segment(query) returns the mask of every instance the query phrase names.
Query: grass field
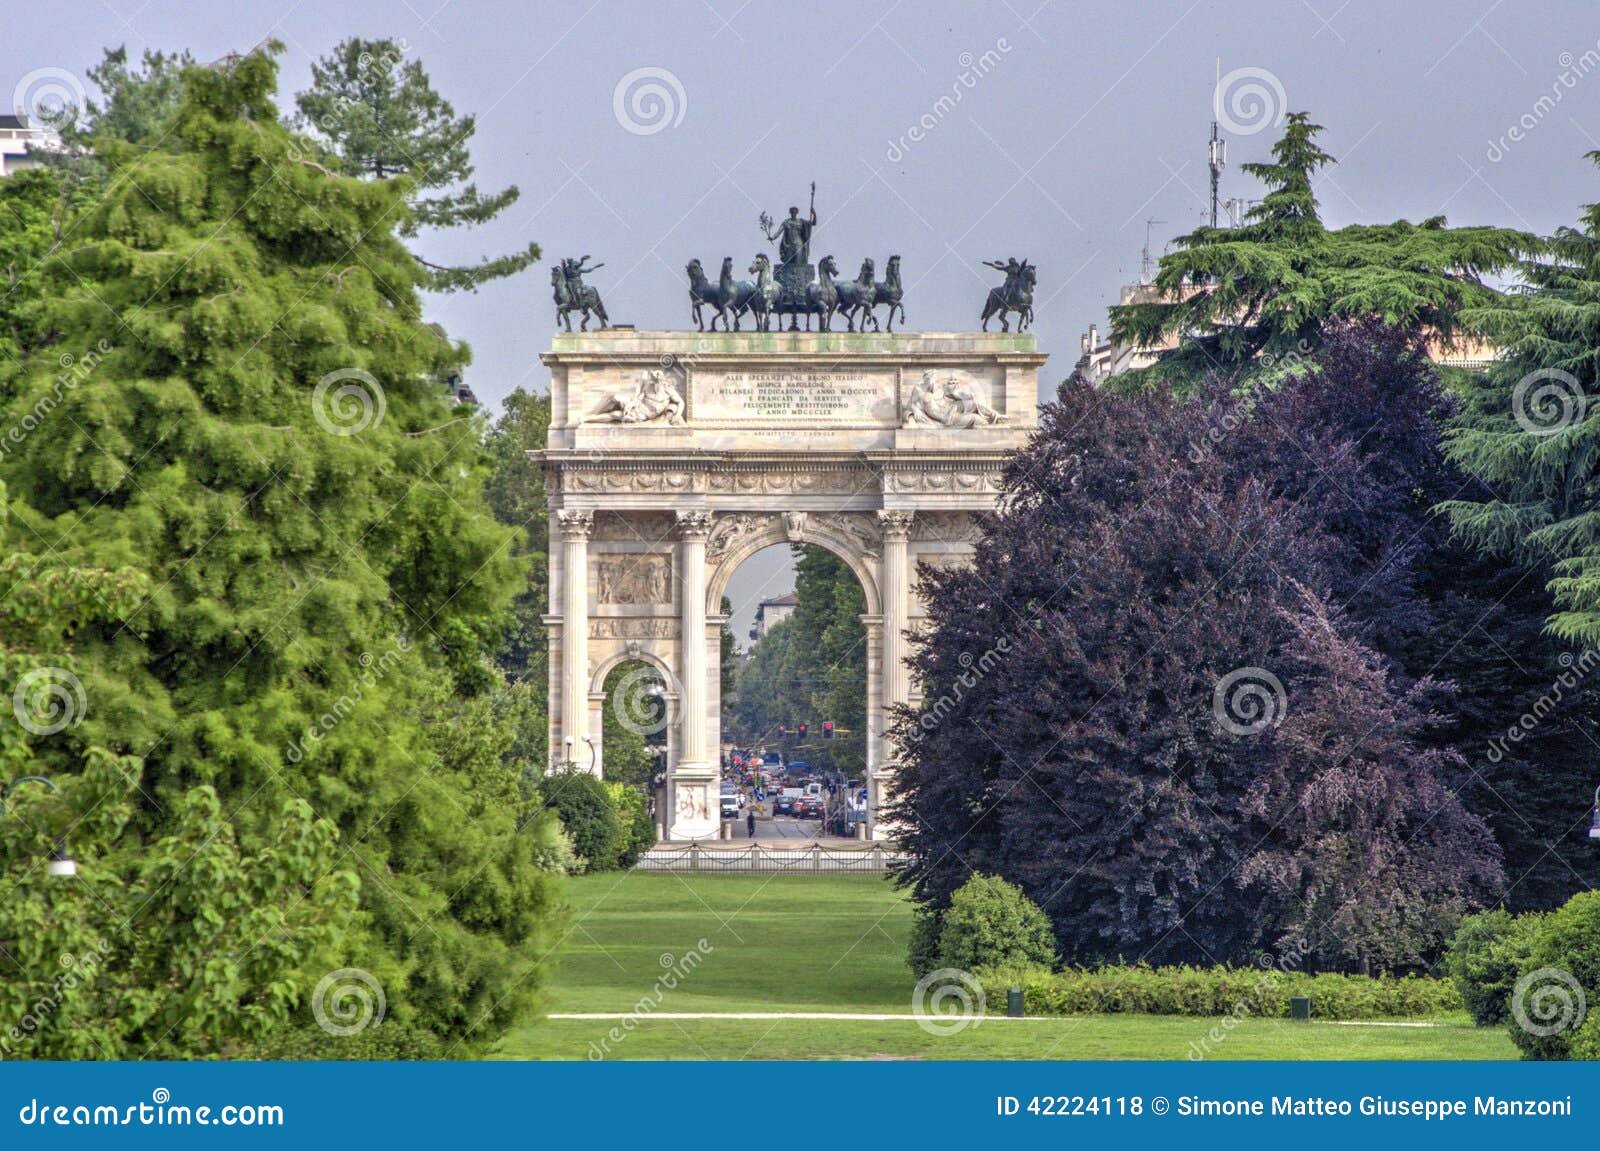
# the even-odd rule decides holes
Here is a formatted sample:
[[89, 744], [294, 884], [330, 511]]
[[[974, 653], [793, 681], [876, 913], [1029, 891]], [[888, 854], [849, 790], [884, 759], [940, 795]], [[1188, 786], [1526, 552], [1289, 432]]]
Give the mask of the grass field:
[[[547, 1019], [508, 1035], [497, 1054], [511, 1059], [882, 1059], [1186, 1059], [1217, 1022], [1193, 1018], [1114, 1015], [1015, 1020], [998, 1017], [1004, 1006], [991, 1003], [989, 1016], [951, 1035], [933, 1035], [910, 1016], [913, 981], [903, 959], [911, 909], [903, 894], [881, 879], [867, 876], [686, 876], [628, 873], [585, 877], [572, 881], [573, 923], [546, 1008], [553, 1014], [636, 1014], [631, 1029], [621, 1030], [620, 1019]], [[1226, 1059], [1512, 1059], [1517, 1051], [1500, 1029], [1475, 1029], [1463, 1021], [1425, 1027], [1305, 1023], [1247, 1018], [1211, 1048], [1211, 1057]], [[753, 1019], [667, 1019], [661, 1013], [826, 1012], [907, 1016], [882, 1020]]]

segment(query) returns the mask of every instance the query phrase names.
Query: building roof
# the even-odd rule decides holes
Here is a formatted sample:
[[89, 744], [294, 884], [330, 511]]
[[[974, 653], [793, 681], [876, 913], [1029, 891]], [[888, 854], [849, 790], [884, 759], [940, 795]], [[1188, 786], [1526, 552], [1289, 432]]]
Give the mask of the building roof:
[[0, 114], [0, 129], [20, 129], [25, 130], [30, 127], [26, 117], [13, 114]]
[[790, 592], [776, 597], [770, 597], [759, 601], [759, 606], [795, 606], [798, 602], [796, 593]]

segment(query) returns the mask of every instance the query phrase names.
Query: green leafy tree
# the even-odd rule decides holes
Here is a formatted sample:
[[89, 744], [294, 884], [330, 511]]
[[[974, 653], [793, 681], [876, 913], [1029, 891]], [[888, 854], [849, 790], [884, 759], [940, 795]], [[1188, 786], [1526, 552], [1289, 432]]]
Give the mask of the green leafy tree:
[[[1459, 536], [1490, 556], [1513, 556], [1531, 565], [1553, 565], [1554, 577], [1548, 584], [1558, 609], [1549, 620], [1549, 630], [1561, 640], [1590, 647], [1600, 641], [1600, 402], [1600, 208], [1600, 204], [1586, 206], [1580, 227], [1563, 227], [1549, 243], [1549, 256], [1530, 258], [1519, 267], [1524, 288], [1470, 312], [1466, 318], [1483, 337], [1506, 350], [1492, 371], [1462, 382], [1464, 408], [1446, 444], [1451, 459], [1485, 488], [1442, 504]], [[1588, 155], [1600, 165], [1600, 151]]]
[[[32, 318], [44, 281], [39, 271], [44, 258], [56, 249], [74, 197], [70, 181], [60, 173], [47, 168], [22, 170], [0, 181], [0, 360], [14, 360], [39, 341], [39, 334], [34, 330]], [[8, 450], [7, 435], [0, 436], [0, 456]]]
[[[482, 194], [471, 180], [474, 171], [469, 144], [477, 126], [474, 115], [457, 116], [452, 105], [435, 91], [419, 60], [407, 60], [404, 41], [351, 37], [312, 65], [313, 87], [297, 95], [298, 125], [310, 131], [326, 148], [341, 172], [378, 182], [405, 176], [411, 212], [400, 224], [401, 234], [412, 238], [425, 228], [441, 229], [487, 223], [516, 201], [520, 192], [514, 185], [494, 194]], [[416, 257], [426, 270], [426, 286], [437, 291], [474, 290], [484, 282], [521, 272], [540, 257], [538, 245], [530, 243], [525, 250], [464, 267], [444, 267]]]
[[1326, 326], [1335, 318], [1375, 316], [1394, 326], [1428, 329], [1448, 341], [1460, 330], [1462, 312], [1486, 305], [1497, 297], [1482, 277], [1514, 266], [1520, 254], [1538, 246], [1530, 234], [1492, 227], [1448, 228], [1443, 217], [1328, 230], [1321, 220], [1312, 184], [1318, 171], [1336, 162], [1316, 141], [1323, 129], [1302, 112], [1290, 114], [1282, 137], [1273, 147], [1273, 161], [1241, 166], [1267, 186], [1267, 194], [1238, 228], [1201, 227], [1173, 242], [1177, 250], [1161, 258], [1153, 297], [1111, 308], [1113, 338], [1136, 346], [1157, 347], [1175, 340], [1175, 346], [1133, 379], [1156, 377], [1190, 385], [1214, 371], [1228, 373], [1247, 365], [1266, 369], [1287, 358], [1291, 363], [1322, 346]]
[[[865, 610], [864, 593], [849, 566], [824, 548], [804, 544], [796, 548], [796, 609], [769, 630], [754, 647], [739, 676], [735, 725], [744, 738], [754, 741], [775, 741], [779, 725], [808, 724], [808, 745], [794, 754], [818, 766], [858, 775], [865, 767], [866, 634], [860, 616]], [[829, 742], [821, 738], [823, 721], [834, 722], [837, 736]]]
[[[561, 908], [559, 877], [550, 865], [555, 826], [519, 787], [500, 677], [491, 663], [520, 580], [509, 530], [493, 522], [481, 494], [487, 473], [478, 422], [451, 406], [433, 381], [468, 356], [421, 322], [417, 291], [425, 279], [394, 232], [406, 212], [400, 185], [342, 177], [303, 157], [277, 117], [273, 47], [186, 71], [176, 124], [159, 149], [123, 155], [102, 199], [81, 220], [71, 246], [49, 258], [37, 322], [51, 344], [19, 365], [0, 366], [0, 405], [11, 424], [57, 393], [61, 351], [97, 351], [95, 368], [50, 411], [50, 423], [0, 459], [21, 526], [67, 565], [94, 570], [133, 569], [151, 589], [124, 621], [90, 620], [75, 632], [72, 659], [92, 705], [76, 729], [32, 743], [42, 775], [79, 773], [83, 743], [141, 761], [130, 832], [152, 842], [178, 835], [195, 786], [214, 789], [241, 860], [259, 859], [278, 842], [285, 807], [301, 801], [338, 829], [340, 867], [360, 876], [360, 913], [345, 915], [332, 964], [369, 970], [384, 987], [391, 1020], [456, 1045], [485, 1043], [533, 1009]], [[294, 984], [295, 1025], [310, 1022], [305, 984]]]

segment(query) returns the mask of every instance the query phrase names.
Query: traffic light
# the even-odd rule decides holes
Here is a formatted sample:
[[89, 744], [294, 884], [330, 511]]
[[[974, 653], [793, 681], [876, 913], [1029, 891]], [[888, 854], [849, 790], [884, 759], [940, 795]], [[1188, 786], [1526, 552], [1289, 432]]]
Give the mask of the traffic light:
[[824, 721], [823, 726], [823, 739], [832, 739], [834, 734], [834, 725], [832, 721]]
[[785, 738], [788, 734], [786, 725], [780, 724], [778, 727], [778, 733], [781, 738]]
[[805, 739], [807, 735], [807, 724], [803, 722], [798, 726], [798, 735], [801, 740]]

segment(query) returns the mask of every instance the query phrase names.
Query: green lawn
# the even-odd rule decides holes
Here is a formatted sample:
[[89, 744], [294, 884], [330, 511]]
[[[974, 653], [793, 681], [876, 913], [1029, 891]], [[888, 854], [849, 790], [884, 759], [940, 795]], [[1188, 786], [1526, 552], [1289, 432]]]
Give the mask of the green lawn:
[[[573, 921], [546, 1009], [553, 1013], [629, 1014], [642, 1000], [647, 1006], [619, 1041], [607, 1037], [620, 1021], [548, 1019], [514, 1032], [501, 1043], [499, 1056], [516, 1059], [745, 1059], [916, 1058], [929, 1059], [1186, 1059], [1216, 1022], [1193, 1018], [1114, 1015], [1013, 1021], [994, 1016], [1003, 1005], [989, 1004], [991, 1016], [952, 1035], [932, 1035], [912, 1019], [866, 1020], [663, 1019], [662, 1012], [827, 1012], [909, 1014], [914, 981], [903, 961], [911, 909], [903, 894], [882, 879], [864, 876], [677, 876], [631, 873], [583, 877], [572, 882]], [[1227, 1059], [1513, 1059], [1517, 1051], [1502, 1031], [1458, 1023], [1422, 1028], [1246, 1019], [1211, 1049], [1211, 1057]]]

